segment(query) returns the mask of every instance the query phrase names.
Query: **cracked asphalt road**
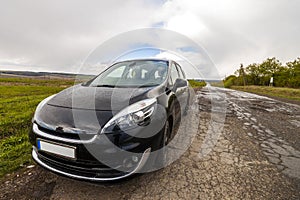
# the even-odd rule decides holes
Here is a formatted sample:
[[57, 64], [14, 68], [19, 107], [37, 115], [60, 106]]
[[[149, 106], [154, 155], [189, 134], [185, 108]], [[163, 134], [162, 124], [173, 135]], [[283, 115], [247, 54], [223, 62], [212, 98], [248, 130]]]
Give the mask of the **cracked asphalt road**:
[[[192, 144], [182, 156], [172, 164], [161, 170], [137, 176], [117, 183], [95, 184], [64, 178], [51, 173], [37, 166], [29, 169], [23, 169], [16, 173], [7, 176], [1, 184], [0, 193], [0, 199], [300, 199], [300, 106], [283, 102], [260, 96], [243, 92], [219, 88], [206, 87], [198, 92], [199, 105], [200, 113], [193, 118], [188, 119], [190, 124], [189, 129], [197, 135], [191, 140]], [[217, 107], [227, 104], [226, 115], [223, 128], [223, 121], [217, 117], [224, 116], [225, 111]], [[222, 104], [218, 103], [220, 97], [226, 97]]]

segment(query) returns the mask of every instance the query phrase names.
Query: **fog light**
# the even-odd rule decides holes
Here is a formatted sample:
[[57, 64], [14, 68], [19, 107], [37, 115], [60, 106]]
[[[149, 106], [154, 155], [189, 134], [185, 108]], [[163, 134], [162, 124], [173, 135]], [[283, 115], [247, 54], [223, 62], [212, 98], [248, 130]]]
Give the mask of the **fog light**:
[[126, 158], [125, 160], [124, 158], [123, 165], [125, 168], [131, 168], [133, 165], [132, 161], [130, 159]]
[[132, 156], [132, 161], [134, 162], [138, 162], [138, 160], [139, 160], [137, 156]]
[[139, 160], [140, 159], [136, 156], [132, 156], [131, 158], [129, 157], [130, 158], [125, 158], [123, 162], [123, 167], [128, 168], [134, 167]]

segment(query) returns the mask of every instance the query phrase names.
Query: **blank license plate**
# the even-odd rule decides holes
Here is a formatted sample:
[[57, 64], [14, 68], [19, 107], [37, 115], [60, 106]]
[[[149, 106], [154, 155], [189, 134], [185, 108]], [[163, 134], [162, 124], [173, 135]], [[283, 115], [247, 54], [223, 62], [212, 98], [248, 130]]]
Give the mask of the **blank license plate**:
[[37, 140], [37, 144], [38, 150], [40, 150], [51, 153], [65, 157], [74, 159], [76, 158], [75, 151], [76, 148], [75, 147], [62, 145], [55, 143], [48, 142], [41, 140]]

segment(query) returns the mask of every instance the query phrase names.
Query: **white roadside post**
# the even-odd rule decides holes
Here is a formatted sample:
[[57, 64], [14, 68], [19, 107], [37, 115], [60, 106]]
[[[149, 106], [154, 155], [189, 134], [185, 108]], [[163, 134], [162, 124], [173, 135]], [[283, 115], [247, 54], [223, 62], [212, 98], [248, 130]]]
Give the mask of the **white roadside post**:
[[273, 86], [273, 77], [271, 77], [270, 80], [269, 86]]

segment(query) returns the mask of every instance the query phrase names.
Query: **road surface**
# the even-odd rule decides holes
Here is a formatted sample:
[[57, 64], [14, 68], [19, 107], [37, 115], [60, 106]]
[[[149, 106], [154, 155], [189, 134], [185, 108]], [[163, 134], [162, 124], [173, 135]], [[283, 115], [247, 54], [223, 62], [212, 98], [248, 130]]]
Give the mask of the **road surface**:
[[78, 181], [58, 176], [47, 171], [37, 166], [31, 166], [16, 173], [7, 176], [1, 184], [0, 199], [143, 199], [300, 199], [300, 106], [283, 102], [260, 96], [243, 92], [226, 89], [210, 87], [205, 87], [197, 93], [199, 104], [199, 112], [196, 117], [188, 120], [195, 126], [189, 126], [196, 135], [193, 139], [190, 147], [180, 158], [170, 165], [158, 171], [137, 176], [131, 179], [112, 184], [96, 184]]

